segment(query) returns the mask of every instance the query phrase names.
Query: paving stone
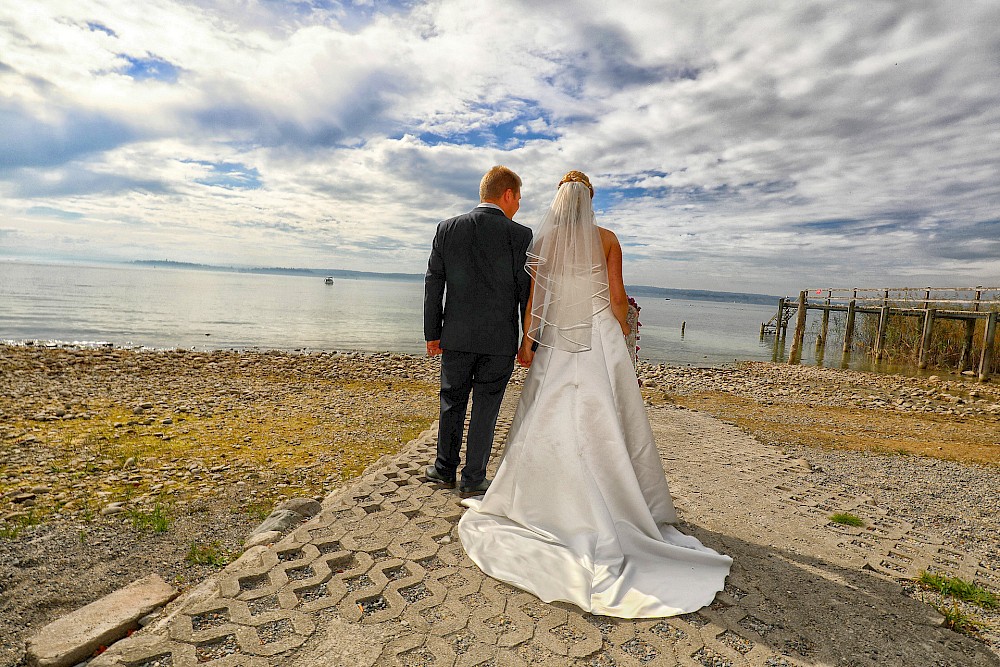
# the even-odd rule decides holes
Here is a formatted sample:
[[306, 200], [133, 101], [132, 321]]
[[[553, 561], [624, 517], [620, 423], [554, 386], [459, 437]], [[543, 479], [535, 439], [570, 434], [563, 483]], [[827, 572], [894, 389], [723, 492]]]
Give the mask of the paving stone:
[[47, 625], [28, 641], [27, 649], [29, 664], [39, 667], [62, 667], [76, 664], [91, 655], [101, 646], [106, 646], [123, 637], [130, 631], [138, 627], [138, 621], [155, 609], [167, 603], [177, 595], [177, 591], [157, 575], [150, 575], [110, 594]]
[[282, 534], [280, 531], [274, 530], [270, 530], [252, 534], [244, 543], [244, 548], [249, 548], [257, 546], [272, 544], [281, 538]]
[[[93, 662], [95, 667], [172, 665], [318, 667], [329, 664], [360, 666], [425, 665], [457, 667], [516, 666], [668, 667], [675, 665], [793, 666], [847, 663], [830, 657], [821, 637], [809, 636], [810, 627], [822, 627], [808, 603], [829, 616], [828, 607], [846, 598], [838, 631], [864, 632], [867, 623], [888, 638], [905, 617], [899, 615], [891, 622], [866, 616], [866, 595], [899, 596], [897, 581], [932, 565], [984, 582], [1000, 580], [994, 564], [981, 563], [928, 529], [915, 527], [823, 480], [810, 466], [705, 415], [679, 410], [652, 418], [684, 529], [710, 546], [736, 556], [733, 572], [714, 603], [699, 612], [669, 619], [631, 620], [591, 616], [567, 604], [546, 604], [527, 593], [486, 577], [465, 555], [454, 529], [463, 512], [458, 493], [423, 483], [423, 468], [434, 458], [435, 428], [424, 432], [397, 455], [380, 462], [322, 502], [320, 512], [276, 542], [269, 539], [252, 548], [217, 577], [217, 594], [184, 605], [170, 617], [165, 636], [143, 632], [117, 644]], [[996, 665], [981, 645], [929, 624], [927, 614], [912, 606], [907, 609], [924, 643], [912, 649], [932, 652], [940, 665]], [[498, 424], [491, 476], [518, 397], [509, 394]], [[865, 529], [832, 525], [828, 518], [833, 509], [867, 517]], [[898, 660], [858, 656], [856, 665], [908, 665]], [[770, 493], [752, 491], [764, 484]]]

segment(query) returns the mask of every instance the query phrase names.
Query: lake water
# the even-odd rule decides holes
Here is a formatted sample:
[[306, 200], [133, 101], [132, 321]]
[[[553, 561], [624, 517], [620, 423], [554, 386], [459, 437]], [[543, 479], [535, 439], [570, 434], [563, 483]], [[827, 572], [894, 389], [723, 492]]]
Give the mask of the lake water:
[[[322, 278], [149, 267], [126, 265], [104, 266], [35, 264], [15, 261], [0, 261], [0, 341], [34, 340], [67, 343], [99, 343], [152, 348], [322, 350], [354, 350], [423, 353], [422, 324], [423, 285], [419, 282], [341, 279], [327, 286]], [[760, 324], [774, 314], [775, 306], [641, 298], [640, 357], [648, 361], [682, 365], [716, 365], [737, 360], [772, 360], [772, 339], [759, 340]]]

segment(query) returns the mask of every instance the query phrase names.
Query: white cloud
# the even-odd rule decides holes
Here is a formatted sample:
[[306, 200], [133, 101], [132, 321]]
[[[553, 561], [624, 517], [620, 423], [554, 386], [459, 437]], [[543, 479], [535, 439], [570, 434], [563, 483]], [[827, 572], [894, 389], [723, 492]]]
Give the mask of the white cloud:
[[422, 271], [434, 222], [473, 205], [480, 173], [493, 163], [509, 164], [525, 178], [521, 221], [536, 223], [562, 172], [579, 167], [594, 177], [602, 220], [626, 242], [627, 281], [681, 287], [792, 293], [807, 284], [1000, 283], [1000, 250], [996, 244], [1000, 182], [994, 154], [1000, 132], [997, 80], [1000, 47], [996, 3], [969, 1], [959, 11], [943, 0], [903, 3], [733, 2], [697, 3], [486, 3], [450, 0], [387, 8], [347, 2], [324, 9], [305, 3], [182, 1], [49, 0], [0, 9], [0, 214], [4, 219], [3, 254], [39, 254], [63, 247], [98, 258], [168, 257], [180, 260]]

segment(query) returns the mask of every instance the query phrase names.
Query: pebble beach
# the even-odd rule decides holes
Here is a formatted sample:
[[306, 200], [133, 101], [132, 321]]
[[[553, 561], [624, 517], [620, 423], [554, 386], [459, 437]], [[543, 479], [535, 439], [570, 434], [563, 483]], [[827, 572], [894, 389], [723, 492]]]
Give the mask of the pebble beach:
[[[147, 573], [156, 572], [181, 589], [193, 585], [239, 555], [250, 532], [279, 503], [290, 498], [322, 498], [416, 436], [436, 419], [438, 360], [398, 354], [159, 351], [2, 346], [0, 352], [0, 606], [0, 665], [19, 664], [25, 638], [36, 628]], [[639, 376], [649, 407], [672, 405], [699, 411], [733, 424], [766, 444], [778, 445], [914, 521], [933, 526], [985, 559], [997, 559], [990, 547], [1000, 542], [1000, 490], [995, 469], [1000, 460], [1000, 390], [954, 373], [921, 378], [748, 362], [718, 369], [640, 364]], [[525, 371], [517, 369], [509, 391], [517, 392]]]

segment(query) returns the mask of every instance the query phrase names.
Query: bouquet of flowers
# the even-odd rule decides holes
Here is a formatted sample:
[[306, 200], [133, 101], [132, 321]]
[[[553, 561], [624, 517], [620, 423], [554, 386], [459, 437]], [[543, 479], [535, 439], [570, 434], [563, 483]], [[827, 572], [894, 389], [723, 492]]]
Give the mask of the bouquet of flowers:
[[628, 297], [629, 307], [627, 317], [627, 322], [630, 332], [625, 339], [634, 368], [637, 364], [637, 354], [640, 349], [636, 342], [640, 339], [639, 333], [639, 329], [642, 325], [638, 318], [641, 309], [633, 297]]

